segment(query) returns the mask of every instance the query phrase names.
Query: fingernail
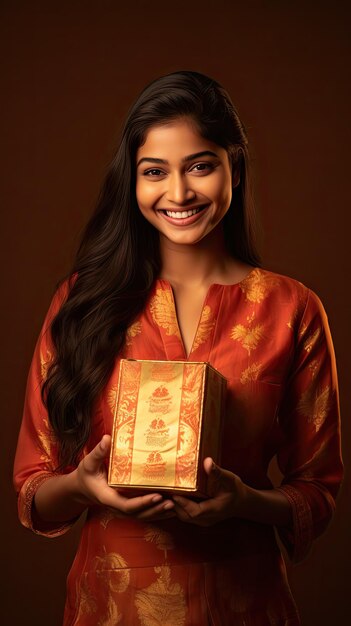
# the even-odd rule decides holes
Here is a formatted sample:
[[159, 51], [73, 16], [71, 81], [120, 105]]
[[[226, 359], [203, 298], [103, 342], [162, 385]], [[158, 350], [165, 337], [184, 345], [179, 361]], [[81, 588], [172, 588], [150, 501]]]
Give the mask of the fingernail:
[[160, 502], [162, 500], [162, 496], [159, 494], [154, 496], [153, 495], [152, 501], [153, 503]]
[[173, 508], [174, 506], [175, 505], [171, 502], [167, 502], [164, 506], [163, 509], [165, 510], [169, 510]]

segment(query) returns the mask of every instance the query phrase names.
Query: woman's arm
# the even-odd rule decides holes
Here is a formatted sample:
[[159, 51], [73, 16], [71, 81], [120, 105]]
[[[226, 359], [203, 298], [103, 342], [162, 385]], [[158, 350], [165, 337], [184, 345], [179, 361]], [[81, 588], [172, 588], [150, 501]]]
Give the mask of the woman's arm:
[[14, 484], [18, 497], [18, 510], [21, 523], [38, 534], [53, 537], [63, 534], [70, 528], [76, 519], [88, 506], [98, 504], [111, 507], [122, 515], [135, 515], [147, 519], [170, 517], [175, 504], [169, 500], [163, 500], [161, 496], [154, 493], [141, 498], [125, 498], [114, 489], [108, 486], [105, 467], [110, 448], [110, 437], [104, 434], [104, 425], [98, 413], [94, 418], [93, 427], [95, 447], [83, 459], [77, 468], [67, 468], [65, 473], [58, 474], [55, 469], [59, 466], [58, 451], [58, 444], [51, 427], [46, 409], [41, 398], [41, 388], [54, 352], [49, 330], [51, 322], [67, 295], [69, 286], [67, 281], [56, 292], [44, 322], [34, 353], [28, 377], [23, 416], [18, 441], [14, 466]]
[[156, 493], [130, 498], [124, 497], [116, 490], [108, 485], [105, 461], [110, 453], [111, 439], [110, 435], [104, 435], [98, 445], [87, 455], [83, 458], [76, 469], [67, 474], [52, 477], [43, 483], [38, 489], [34, 498], [35, 515], [45, 522], [63, 522], [72, 520], [81, 514], [88, 506], [95, 505], [107, 506], [124, 515], [132, 515], [138, 518], [147, 520], [164, 518], [170, 516], [169, 511], [175, 506], [171, 500], [163, 499], [161, 495]]
[[305, 557], [315, 539], [324, 531], [331, 519], [335, 508], [335, 499], [338, 492], [343, 474], [343, 468], [340, 446], [340, 422], [337, 378], [334, 352], [326, 314], [318, 297], [308, 289], [303, 313], [295, 329], [296, 337], [295, 356], [278, 415], [278, 422], [281, 429], [283, 442], [277, 453], [278, 466], [284, 477], [279, 488], [268, 490], [256, 490], [244, 484], [238, 476], [219, 468], [211, 470], [211, 460], [205, 460], [205, 468], [211, 479], [217, 474], [213, 498], [200, 504], [181, 497], [175, 497], [177, 515], [184, 521], [208, 525], [229, 517], [238, 517], [256, 522], [275, 525], [291, 559], [296, 562]]
[[207, 474], [209, 491], [213, 495], [210, 499], [198, 502], [179, 496], [174, 496], [173, 500], [176, 504], [175, 509], [177, 515], [182, 521], [194, 523], [203, 526], [208, 526], [230, 517], [242, 518], [255, 522], [276, 525], [289, 525], [292, 521], [292, 508], [286, 496], [280, 491], [275, 489], [267, 490], [258, 490], [245, 485], [237, 475], [214, 464], [210, 457], [204, 460], [204, 467]]

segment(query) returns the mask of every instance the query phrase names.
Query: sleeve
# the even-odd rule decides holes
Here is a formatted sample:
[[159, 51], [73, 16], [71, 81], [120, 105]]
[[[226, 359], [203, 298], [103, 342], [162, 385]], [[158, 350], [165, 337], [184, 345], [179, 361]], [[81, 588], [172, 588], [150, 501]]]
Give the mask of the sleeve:
[[75, 520], [67, 523], [49, 524], [37, 519], [33, 507], [33, 499], [38, 488], [47, 480], [56, 475], [55, 469], [58, 465], [58, 448], [50, 426], [47, 412], [41, 397], [41, 388], [51, 361], [53, 357], [53, 348], [50, 336], [50, 324], [67, 296], [68, 290], [68, 281], [63, 283], [56, 293], [52, 301], [36, 345], [27, 380], [23, 417], [18, 440], [14, 466], [14, 484], [18, 497], [18, 511], [20, 522], [26, 527], [38, 534], [53, 537], [63, 534], [72, 526]]
[[291, 527], [278, 527], [277, 531], [290, 559], [294, 562], [298, 562], [306, 556], [313, 542], [326, 528], [332, 517], [335, 507], [335, 501], [343, 475], [343, 466], [340, 445], [340, 421], [337, 376], [334, 351], [327, 318], [323, 305], [315, 293], [308, 290], [307, 301], [297, 333], [296, 347], [293, 364], [279, 412], [279, 422], [284, 434], [284, 442], [277, 455], [278, 464], [284, 478], [279, 488], [289, 500], [293, 511], [293, 522]]

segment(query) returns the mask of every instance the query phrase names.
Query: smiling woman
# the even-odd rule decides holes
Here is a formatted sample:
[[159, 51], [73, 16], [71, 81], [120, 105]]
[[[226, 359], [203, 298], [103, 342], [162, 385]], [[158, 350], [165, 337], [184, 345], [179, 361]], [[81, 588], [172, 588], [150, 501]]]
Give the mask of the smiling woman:
[[[303, 558], [331, 519], [343, 471], [340, 449], [338, 392], [334, 354], [326, 315], [318, 296], [296, 280], [261, 269], [255, 243], [246, 132], [226, 91], [214, 80], [195, 72], [183, 71], [161, 77], [146, 87], [130, 110], [116, 155], [106, 177], [95, 212], [87, 226], [72, 270], [55, 295], [38, 341], [29, 375], [14, 472], [21, 522], [38, 534], [52, 537], [65, 533], [84, 510], [89, 509], [79, 548], [68, 578], [64, 626], [127, 625], [164, 626], [299, 626], [300, 620], [289, 586], [274, 527], [293, 562]], [[228, 379], [220, 467], [209, 457], [203, 461], [211, 497], [202, 501], [153, 493], [129, 499], [108, 485], [106, 472], [121, 358], [208, 362]], [[268, 466], [275, 455], [284, 479], [275, 489], [268, 477]]]
[[[232, 196], [232, 185], [236, 187], [239, 171], [233, 171], [236, 181], [232, 184], [232, 172], [228, 154], [225, 149], [202, 137], [191, 119], [179, 118], [170, 123], [154, 127], [149, 130], [145, 143], [137, 149], [137, 159], [136, 199], [143, 216], [161, 233], [160, 242], [162, 247], [163, 238], [186, 244], [195, 244], [216, 228], [230, 207]], [[216, 232], [223, 241], [223, 231], [220, 227]], [[150, 169], [150, 163], [157, 163], [160, 167]]]

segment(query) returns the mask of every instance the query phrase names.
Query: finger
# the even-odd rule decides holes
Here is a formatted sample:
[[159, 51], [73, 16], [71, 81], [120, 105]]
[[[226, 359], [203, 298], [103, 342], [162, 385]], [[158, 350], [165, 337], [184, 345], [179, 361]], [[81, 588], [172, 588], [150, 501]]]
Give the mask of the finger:
[[[181, 496], [174, 496], [173, 499], [175, 503], [179, 508], [183, 510], [187, 517], [192, 519], [197, 517], [203, 513], [204, 509], [204, 503], [200, 502], [196, 502], [188, 498], [185, 498]], [[179, 509], [178, 510], [180, 513]]]
[[85, 456], [83, 460], [84, 468], [87, 471], [93, 473], [98, 472], [105, 459], [109, 454], [111, 445], [111, 435], [104, 435], [101, 440], [90, 453]]
[[211, 475], [210, 474], [214, 469], [216, 467], [212, 458], [210, 457], [206, 457], [203, 462], [204, 468], [207, 475]]
[[138, 514], [138, 519], [148, 520], [159, 519], [166, 519], [175, 516], [175, 505], [173, 501], [169, 500], [165, 500], [165, 501], [151, 508], [145, 510]]
[[203, 463], [205, 471], [208, 476], [208, 492], [210, 496], [214, 496], [220, 492], [232, 492], [235, 488], [235, 475], [231, 472], [215, 464], [211, 457], [206, 457]]
[[156, 504], [160, 509], [164, 504], [162, 495], [155, 493], [142, 496], [133, 497], [131, 498], [125, 497], [119, 494], [120, 502], [120, 507], [123, 512], [130, 515], [137, 514], [147, 509], [154, 508]]

